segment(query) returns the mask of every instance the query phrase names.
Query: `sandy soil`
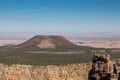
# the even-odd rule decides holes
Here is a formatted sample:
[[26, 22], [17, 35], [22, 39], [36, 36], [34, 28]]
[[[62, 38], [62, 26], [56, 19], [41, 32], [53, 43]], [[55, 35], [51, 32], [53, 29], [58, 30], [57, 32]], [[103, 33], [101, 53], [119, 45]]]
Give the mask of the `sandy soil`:
[[[87, 39], [69, 39], [70, 41], [77, 45], [84, 46], [88, 46], [100, 48], [120, 48], [120, 40], [102, 40], [98, 39], [100, 40], [92, 39], [87, 40], [89, 39], [85, 40]], [[24, 42], [27, 40], [0, 40], [0, 46], [9, 45], [16, 45]]]
[[78, 42], [73, 42], [76, 44], [82, 46], [88, 46], [100, 48], [120, 48], [120, 41], [82, 41]]
[[0, 46], [9, 45], [16, 45], [24, 42], [26, 40], [0, 40]]

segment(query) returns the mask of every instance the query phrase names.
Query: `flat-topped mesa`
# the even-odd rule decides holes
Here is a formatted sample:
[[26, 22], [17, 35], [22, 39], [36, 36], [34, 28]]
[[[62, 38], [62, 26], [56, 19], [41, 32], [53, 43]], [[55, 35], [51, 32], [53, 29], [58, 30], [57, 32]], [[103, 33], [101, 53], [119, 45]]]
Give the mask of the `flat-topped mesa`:
[[63, 48], [63, 47], [66, 48], [79, 47], [68, 40], [64, 37], [59, 35], [37, 35], [35, 36], [29, 40], [19, 45], [20, 47], [29, 48], [34, 49], [32, 48], [45, 49], [50, 49]]

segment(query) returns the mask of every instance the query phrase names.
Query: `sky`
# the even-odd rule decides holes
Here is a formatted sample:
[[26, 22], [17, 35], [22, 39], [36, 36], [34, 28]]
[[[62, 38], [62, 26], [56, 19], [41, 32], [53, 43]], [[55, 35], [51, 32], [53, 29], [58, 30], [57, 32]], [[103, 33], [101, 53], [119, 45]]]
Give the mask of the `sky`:
[[0, 32], [34, 32], [57, 33], [82, 32], [99, 32], [116, 31], [120, 31], [120, 0], [0, 0]]

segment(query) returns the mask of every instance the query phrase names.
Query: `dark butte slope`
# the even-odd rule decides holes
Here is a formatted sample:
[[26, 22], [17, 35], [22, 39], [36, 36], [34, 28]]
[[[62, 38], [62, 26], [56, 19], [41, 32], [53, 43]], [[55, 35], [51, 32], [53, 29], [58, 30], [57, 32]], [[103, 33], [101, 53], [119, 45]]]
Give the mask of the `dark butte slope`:
[[65, 38], [66, 37], [61, 36], [47, 35], [39, 35], [35, 36], [29, 40], [17, 46], [20, 48], [29, 49], [33, 50], [31, 49], [40, 50], [78, 50], [86, 48], [91, 48], [89, 47], [81, 47], [74, 44]]

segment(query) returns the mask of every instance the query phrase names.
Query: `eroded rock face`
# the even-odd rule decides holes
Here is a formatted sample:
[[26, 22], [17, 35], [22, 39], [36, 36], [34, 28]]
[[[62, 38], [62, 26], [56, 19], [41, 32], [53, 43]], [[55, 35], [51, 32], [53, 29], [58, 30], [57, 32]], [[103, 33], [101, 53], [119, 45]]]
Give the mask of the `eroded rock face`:
[[87, 80], [111, 80], [111, 76], [112, 72], [111, 74], [110, 61], [110, 55], [109, 55], [105, 53], [97, 53], [96, 55], [95, 53], [92, 59], [92, 68], [89, 73], [89, 79]]
[[49, 39], [51, 40], [42, 40], [40, 44], [36, 45], [40, 48], [55, 48], [55, 46], [51, 41], [53, 40]]
[[52, 66], [54, 65], [46, 66], [38, 66], [22, 65], [13, 65], [7, 66], [9, 65], [0, 64], [0, 80], [87, 80], [88, 71], [90, 70], [91, 66], [90, 64], [92, 63], [84, 63], [82, 64], [74, 64], [62, 66]]

